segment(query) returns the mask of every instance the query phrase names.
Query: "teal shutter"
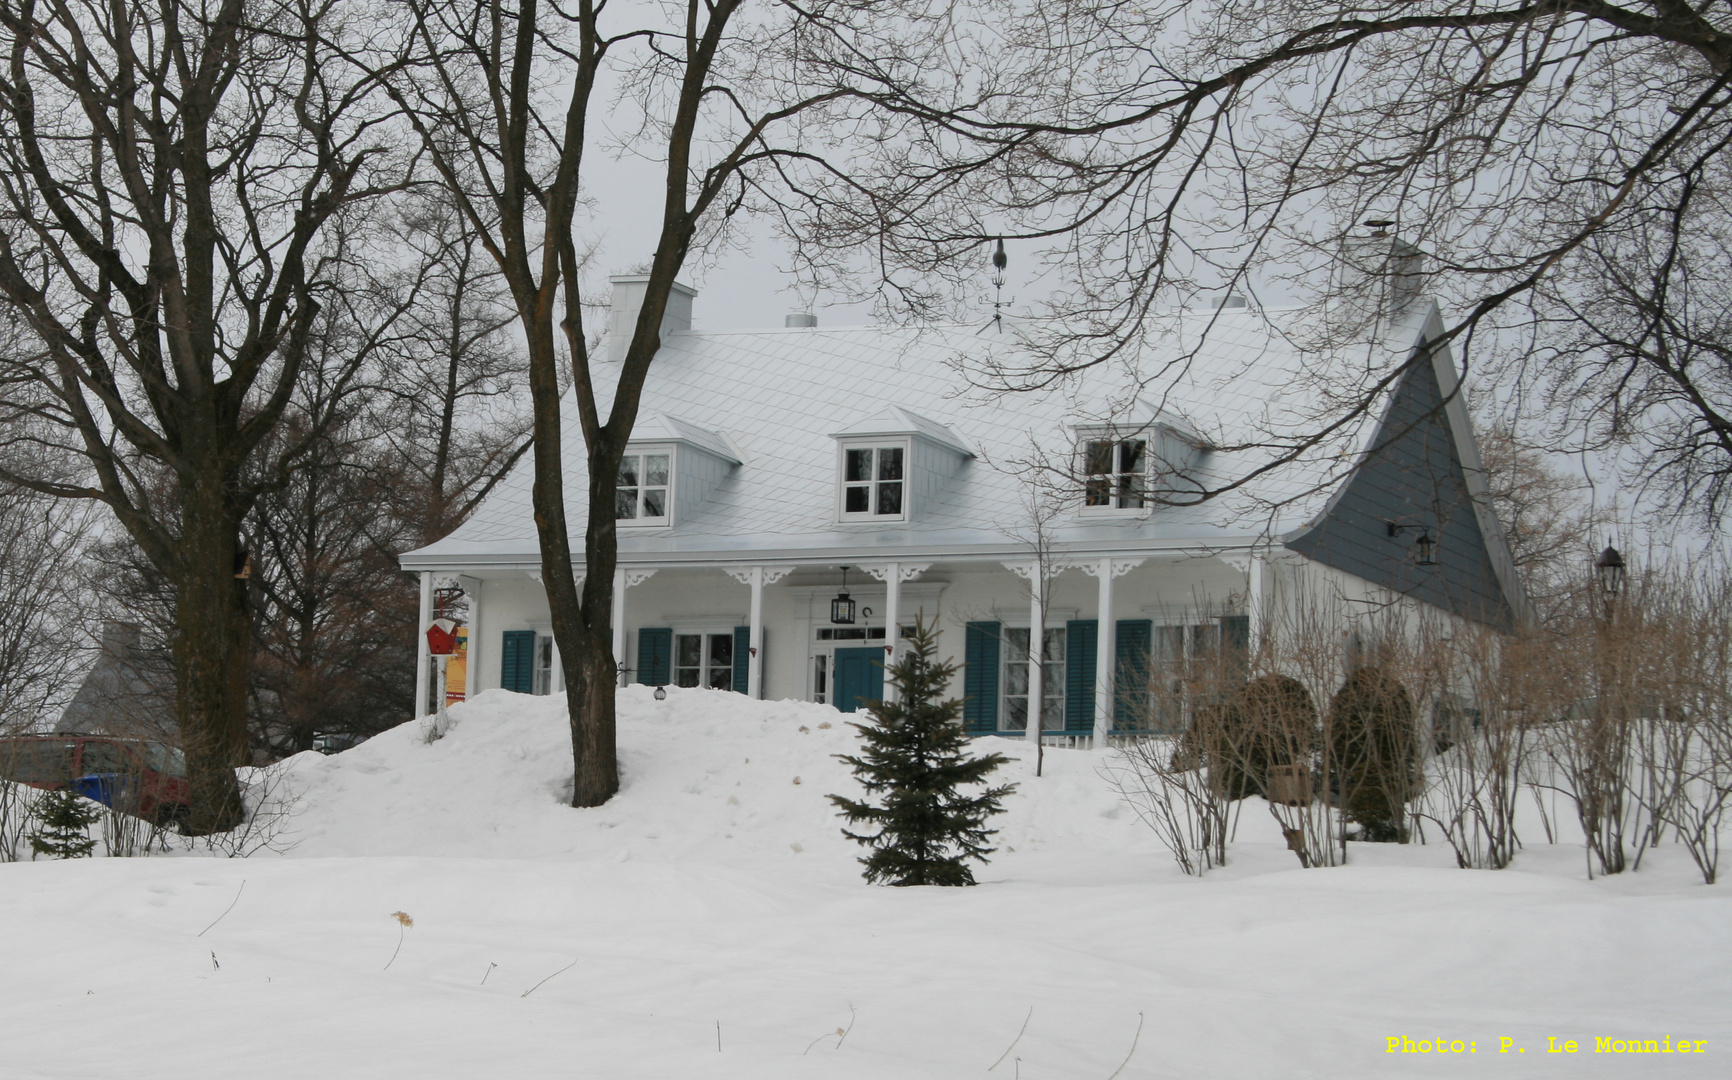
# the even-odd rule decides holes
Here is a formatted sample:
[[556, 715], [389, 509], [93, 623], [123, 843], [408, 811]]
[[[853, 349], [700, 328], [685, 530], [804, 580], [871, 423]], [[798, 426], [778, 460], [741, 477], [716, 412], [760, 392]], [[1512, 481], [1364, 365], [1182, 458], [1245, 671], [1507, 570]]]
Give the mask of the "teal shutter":
[[736, 692], [743, 694], [748, 693], [749, 669], [750, 628], [746, 626], [734, 627], [732, 688]]
[[503, 689], [518, 693], [531, 693], [533, 688], [533, 666], [536, 638], [536, 632], [529, 630], [503, 632], [502, 638], [501, 663], [501, 685]]
[[643, 628], [638, 631], [637, 683], [663, 687], [671, 682], [672, 628]]
[[1071, 734], [1087, 734], [1093, 731], [1095, 704], [1095, 677], [1098, 631], [1098, 620], [1072, 620], [1067, 623], [1065, 708], [1065, 731]]
[[971, 622], [966, 625], [965, 647], [964, 690], [965, 694], [964, 719], [966, 729], [972, 733], [990, 734], [997, 730], [998, 718], [999, 645], [1001, 628], [998, 622]]
[[1118, 730], [1136, 728], [1145, 723], [1151, 673], [1150, 662], [1152, 635], [1152, 620], [1119, 620], [1116, 625], [1114, 727]]
[[1250, 617], [1245, 615], [1221, 617], [1220, 622], [1222, 647], [1228, 671], [1240, 679], [1246, 678], [1249, 670], [1250, 635]]

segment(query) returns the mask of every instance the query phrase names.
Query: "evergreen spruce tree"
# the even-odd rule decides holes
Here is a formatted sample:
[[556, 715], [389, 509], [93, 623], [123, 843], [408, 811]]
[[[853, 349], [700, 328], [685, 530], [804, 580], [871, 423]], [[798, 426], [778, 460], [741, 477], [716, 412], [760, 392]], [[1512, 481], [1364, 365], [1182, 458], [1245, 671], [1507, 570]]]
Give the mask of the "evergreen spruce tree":
[[100, 818], [95, 804], [82, 798], [69, 787], [47, 792], [38, 803], [35, 814], [39, 827], [28, 836], [33, 853], [63, 859], [86, 857], [90, 855], [95, 843], [88, 835], [88, 828]]
[[898, 700], [869, 705], [869, 722], [851, 724], [860, 734], [864, 747], [859, 755], [835, 755], [852, 767], [872, 802], [829, 795], [849, 825], [870, 827], [857, 833], [845, 828], [843, 834], [872, 850], [861, 860], [868, 883], [959, 886], [976, 884], [967, 861], [987, 862], [988, 817], [1003, 812], [1001, 801], [1016, 788], [1013, 783], [967, 795], [960, 789], [984, 783], [988, 774], [1010, 759], [1001, 754], [969, 757], [960, 699], [938, 700], [959, 665], [935, 662], [936, 635], [923, 619], [917, 622], [904, 658], [885, 670]]

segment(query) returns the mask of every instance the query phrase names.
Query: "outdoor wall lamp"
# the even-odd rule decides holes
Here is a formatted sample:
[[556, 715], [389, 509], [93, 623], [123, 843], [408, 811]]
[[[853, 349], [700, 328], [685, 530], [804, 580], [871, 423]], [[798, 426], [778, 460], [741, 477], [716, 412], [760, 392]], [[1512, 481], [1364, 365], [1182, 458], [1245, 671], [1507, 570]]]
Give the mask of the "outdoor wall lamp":
[[1392, 521], [1386, 521], [1387, 535], [1392, 538], [1400, 537], [1404, 531], [1413, 530], [1419, 534], [1414, 543], [1415, 565], [1426, 567], [1437, 566], [1436, 553], [1438, 542], [1430, 536], [1429, 529], [1422, 525]]

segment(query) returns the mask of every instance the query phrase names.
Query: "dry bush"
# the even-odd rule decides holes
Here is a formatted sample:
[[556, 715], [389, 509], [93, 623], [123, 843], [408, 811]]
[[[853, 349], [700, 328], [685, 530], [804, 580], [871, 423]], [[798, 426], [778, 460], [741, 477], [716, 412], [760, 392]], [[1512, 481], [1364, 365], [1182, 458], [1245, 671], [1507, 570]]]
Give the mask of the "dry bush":
[[28, 859], [30, 850], [26, 838], [35, 826], [35, 807], [43, 792], [28, 785], [0, 779], [0, 862], [18, 861], [21, 851]]
[[1608, 595], [1597, 581], [1580, 583], [1556, 618], [1511, 650], [1521, 656], [1506, 695], [1530, 719], [1529, 741], [1539, 752], [1526, 781], [1543, 811], [1545, 792], [1561, 796], [1572, 809], [1583, 832], [1590, 876], [1639, 869], [1645, 853], [1667, 839], [1684, 844], [1708, 883], [1716, 879], [1719, 829], [1732, 791], [1732, 696], [1728, 675], [1732, 636], [1727, 604], [1732, 595], [1725, 566], [1709, 561], [1637, 573], [1616, 595]]
[[1437, 826], [1461, 868], [1500, 869], [1507, 866], [1520, 846], [1515, 820], [1525, 772], [1535, 741], [1532, 721], [1539, 711], [1530, 699], [1530, 651], [1527, 640], [1514, 639], [1482, 626], [1462, 626], [1447, 635], [1428, 635], [1444, 665], [1432, 706], [1432, 754], [1416, 816]]

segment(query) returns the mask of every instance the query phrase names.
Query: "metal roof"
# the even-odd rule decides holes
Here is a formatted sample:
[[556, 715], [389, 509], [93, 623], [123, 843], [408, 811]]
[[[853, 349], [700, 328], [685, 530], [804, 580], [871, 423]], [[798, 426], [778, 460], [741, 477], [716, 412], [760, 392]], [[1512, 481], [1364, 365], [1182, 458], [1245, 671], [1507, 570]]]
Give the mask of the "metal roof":
[[[1335, 430], [1296, 461], [1270, 468], [1279, 451], [1310, 435], [1367, 377], [1405, 360], [1436, 316], [1433, 306], [1416, 304], [1379, 345], [1361, 346], [1350, 355], [1304, 349], [1298, 342], [1315, 339], [1315, 313], [1306, 309], [1223, 309], [1165, 315], [1132, 364], [1105, 363], [1040, 390], [988, 393], [969, 377], [987, 365], [1026, 362], [1025, 327], [1006, 319], [1004, 334], [966, 326], [818, 328], [675, 332], [666, 336], [644, 387], [635, 442], [682, 438], [738, 463], [698, 509], [672, 527], [620, 530], [621, 561], [643, 564], [1011, 554], [1024, 549], [1031, 526], [1029, 464], [1040, 456], [1068, 463], [1079, 426], [1107, 423], [1123, 428], [1155, 418], [1204, 442], [1198, 478], [1215, 484], [1251, 476], [1233, 491], [1198, 505], [1160, 505], [1143, 512], [1093, 516], [1071, 507], [1047, 523], [1048, 537], [1060, 548], [1081, 552], [1248, 547], [1306, 523], [1352, 467], [1378, 419], [1375, 408]], [[906, 523], [837, 521], [837, 439], [858, 434], [917, 434], [970, 456], [914, 504]], [[447, 537], [401, 557], [405, 569], [531, 568], [540, 564], [530, 499], [531, 459], [525, 458], [465, 523]], [[565, 401], [564, 469], [574, 551], [581, 546], [587, 486], [581, 429], [570, 397]], [[599, 362], [596, 382], [609, 385], [610, 364]]]

